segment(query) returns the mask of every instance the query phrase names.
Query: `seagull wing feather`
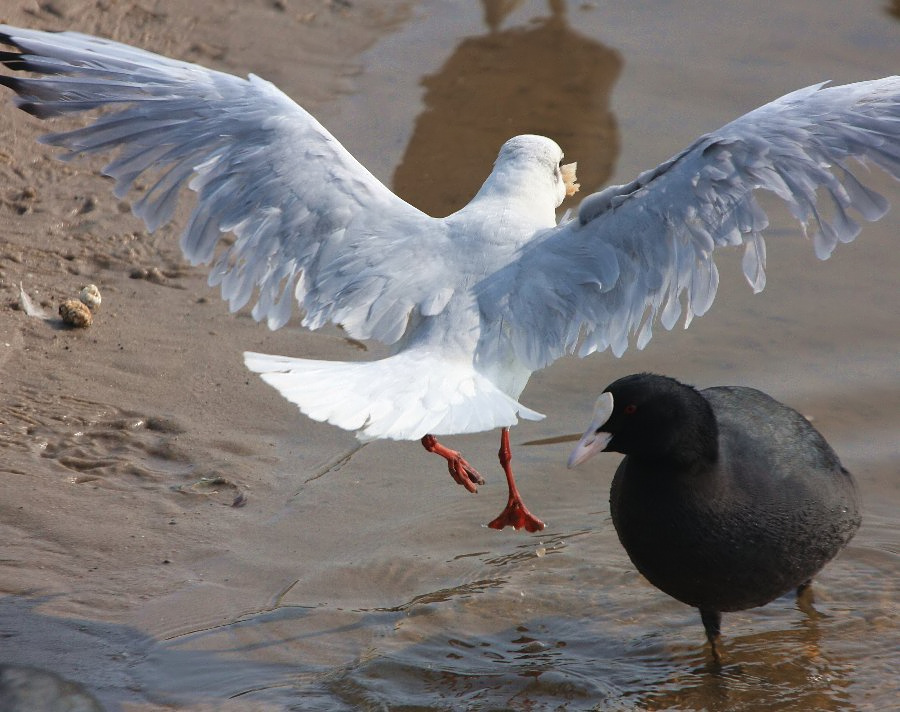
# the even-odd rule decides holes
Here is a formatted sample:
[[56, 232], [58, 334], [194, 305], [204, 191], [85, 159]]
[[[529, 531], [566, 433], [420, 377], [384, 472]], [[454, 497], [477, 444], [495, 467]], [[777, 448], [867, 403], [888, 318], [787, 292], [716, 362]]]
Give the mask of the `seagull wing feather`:
[[[627, 185], [613, 186], [584, 199], [577, 214], [524, 246], [515, 260], [479, 284], [479, 304], [487, 320], [503, 321], [504, 338], [512, 340], [517, 356], [535, 370], [570, 352], [582, 355], [609, 348], [618, 356], [633, 342], [641, 349], [650, 340], [655, 322], [670, 330], [682, 317], [686, 324], [709, 309], [719, 284], [713, 255], [718, 247], [743, 246], [743, 271], [754, 292], [765, 288], [765, 233], [769, 219], [757, 200], [757, 190], [768, 191], [782, 199], [810, 237], [818, 258], [827, 259], [838, 243], [852, 241], [861, 229], [850, 211], [869, 221], [880, 219], [889, 208], [886, 199], [859, 181], [859, 174], [872, 164], [900, 180], [900, 76], [836, 87], [813, 86], [792, 93], [759, 108], [695, 142], [689, 148]], [[496, 333], [481, 342], [482, 354], [496, 347]], [[823, 197], [831, 204], [823, 211]]]
[[62, 158], [69, 160], [84, 154], [115, 152], [103, 171], [115, 180], [115, 194], [123, 198], [139, 182], [147, 186], [132, 208], [151, 231], [169, 222], [186, 185], [198, 196], [180, 244], [193, 264], [211, 263], [209, 283], [218, 286], [233, 311], [243, 307], [257, 294], [253, 315], [275, 329], [290, 319], [295, 298], [302, 308], [304, 325], [315, 329], [329, 322], [342, 323], [355, 338], [374, 338], [390, 343], [402, 336], [413, 311], [432, 313], [446, 301], [447, 281], [435, 278], [442, 272], [441, 254], [448, 254], [444, 221], [427, 216], [397, 197], [357, 162], [319, 122], [269, 82], [252, 75], [244, 79], [107, 40], [71, 32], [51, 33], [0, 26], [0, 41], [17, 47], [22, 54], [4, 53], [0, 58], [9, 69], [30, 71], [40, 77], [0, 77], [0, 81], [16, 91], [17, 106], [43, 119], [103, 109], [87, 126], [42, 137], [42, 142], [67, 149]]

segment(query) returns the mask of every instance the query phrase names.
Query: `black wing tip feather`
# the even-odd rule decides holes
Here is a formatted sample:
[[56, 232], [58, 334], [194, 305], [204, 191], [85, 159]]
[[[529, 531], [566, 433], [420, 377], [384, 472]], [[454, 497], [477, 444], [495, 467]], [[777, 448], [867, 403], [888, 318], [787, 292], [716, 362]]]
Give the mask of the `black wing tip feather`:
[[[24, 86], [23, 80], [17, 77], [4, 74], [0, 74], [0, 86], [6, 86], [20, 96], [23, 92]], [[0, 63], [9, 69], [18, 69], [14, 66], [0, 58]]]
[[[9, 33], [0, 32], [0, 45], [5, 44], [23, 50], [19, 52], [11, 51], [0, 51], [0, 65], [7, 70], [18, 72], [32, 72], [42, 74], [50, 73], [36, 67], [24, 50]], [[26, 86], [26, 81], [12, 75], [0, 74], [0, 85], [8, 87], [21, 96]], [[22, 103], [17, 106], [30, 114], [40, 117], [39, 109], [32, 104]]]
[[[38, 56], [33, 54], [29, 55], [27, 50], [20, 42], [16, 40], [13, 34], [0, 31], [0, 46], [5, 45], [15, 48], [15, 51], [0, 50], [0, 63], [7, 67], [6, 68], [17, 71], [38, 71], [32, 68], [28, 58]], [[46, 30], [41, 30], [47, 34], [62, 34], [62, 31]]]
[[[0, 45], [6, 45], [15, 48], [19, 50], [23, 50], [22, 46], [16, 41], [11, 33], [7, 32], [0, 32]], [[6, 61], [6, 56], [21, 56], [17, 53], [5, 51], [0, 52], [0, 58], [4, 58], [0, 61]]]
[[25, 64], [26, 62], [24, 59], [23, 54], [18, 52], [0, 51], [0, 62], [10, 68], [16, 69], [15, 64]]
[[11, 46], [20, 51], [12, 51], [0, 50], [0, 64], [4, 65], [7, 69], [18, 71], [26, 70], [28, 63], [23, 53], [23, 49], [13, 38], [9, 33], [0, 32], [0, 46], [5, 45]]
[[[23, 58], [23, 54], [19, 52], [0, 50], [0, 63], [5, 69], [13, 71], [20, 71], [27, 70], [28, 62]], [[19, 95], [23, 87], [21, 80], [10, 75], [0, 74], [0, 85], [7, 87]], [[0, 45], [6, 45], [18, 48], [19, 47], [10, 34], [6, 32], [0, 32]]]
[[16, 100], [16, 107], [24, 112], [42, 120], [58, 116], [60, 112], [49, 111], [44, 107], [37, 103], [29, 101], [24, 101]]
[[[24, 80], [14, 76], [0, 74], [0, 86], [6, 86], [21, 97], [25, 91], [26, 85]], [[31, 103], [22, 101], [17, 97], [16, 102], [17, 107], [28, 113], [37, 116], [38, 108]]]
[[30, 101], [23, 98], [27, 93], [27, 80], [8, 75], [0, 74], [0, 86], [6, 86], [18, 95], [14, 100], [16, 107], [25, 112], [40, 119], [45, 119], [59, 115], [59, 112], [50, 109], [38, 102]]

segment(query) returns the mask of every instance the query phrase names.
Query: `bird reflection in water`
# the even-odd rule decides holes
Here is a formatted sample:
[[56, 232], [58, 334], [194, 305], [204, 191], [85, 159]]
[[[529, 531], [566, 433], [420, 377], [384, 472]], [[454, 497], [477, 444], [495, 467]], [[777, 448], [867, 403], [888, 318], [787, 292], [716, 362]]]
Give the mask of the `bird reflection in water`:
[[[583, 196], [599, 188], [611, 177], [620, 146], [616, 121], [610, 106], [610, 97], [623, 65], [620, 53], [574, 31], [568, 24], [566, 3], [561, 0], [548, 2], [550, 15], [523, 26], [500, 29], [503, 22], [521, 4], [520, 0], [481, 0], [489, 33], [464, 39], [437, 72], [423, 78], [425, 108], [418, 117], [409, 143], [392, 179], [395, 193], [431, 216], [445, 216], [468, 204], [491, 170], [492, 161], [503, 142], [515, 135], [531, 133], [551, 137], [563, 148], [568, 160], [579, 162], [578, 175]], [[570, 198], [561, 208], [577, 204]]]

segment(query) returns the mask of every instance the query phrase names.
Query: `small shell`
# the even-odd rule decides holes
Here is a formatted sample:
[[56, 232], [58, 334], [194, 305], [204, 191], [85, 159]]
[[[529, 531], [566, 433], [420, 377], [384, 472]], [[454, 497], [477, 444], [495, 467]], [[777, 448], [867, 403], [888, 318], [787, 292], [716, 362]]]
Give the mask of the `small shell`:
[[65, 324], [79, 328], [86, 328], [92, 325], [92, 314], [89, 308], [82, 301], [74, 299], [68, 299], [61, 303], [59, 307], [59, 314]]
[[577, 163], [573, 161], [573, 163], [562, 165], [560, 169], [566, 189], [567, 196], [572, 197], [579, 189], [581, 185], [575, 182], [577, 180], [576, 175]]
[[80, 301], [87, 306], [88, 306], [91, 311], [96, 311], [100, 306], [102, 299], [98, 288], [94, 284], [90, 284], [82, 288], [79, 297]]

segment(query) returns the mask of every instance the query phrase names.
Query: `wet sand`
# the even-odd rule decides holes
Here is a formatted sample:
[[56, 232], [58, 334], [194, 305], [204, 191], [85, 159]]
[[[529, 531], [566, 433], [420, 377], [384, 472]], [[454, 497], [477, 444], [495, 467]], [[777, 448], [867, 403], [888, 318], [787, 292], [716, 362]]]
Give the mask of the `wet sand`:
[[[468, 496], [417, 443], [373, 443], [359, 450], [352, 435], [305, 419], [241, 364], [243, 350], [321, 358], [370, 358], [383, 352], [375, 343], [364, 353], [335, 329], [310, 335], [295, 324], [273, 333], [243, 312], [231, 316], [201, 269], [188, 268], [177, 247], [179, 221], [151, 236], [110, 193], [95, 164], [61, 164], [33, 139], [49, 128], [11, 108], [4, 92], [0, 149], [0, 662], [43, 667], [83, 684], [110, 709], [558, 709], [884, 709], [897, 695], [900, 526], [897, 474], [900, 409], [897, 233], [900, 186], [881, 175], [872, 184], [895, 203], [889, 216], [821, 264], [783, 211], [773, 211], [767, 290], [753, 297], [739, 274], [739, 255], [722, 256], [720, 294], [708, 315], [668, 334], [660, 327], [645, 351], [565, 360], [534, 376], [522, 400], [549, 417], [514, 429], [515, 463], [527, 503], [549, 526], [537, 536], [483, 528], [506, 501], [494, 432], [451, 439], [490, 480], [477, 496]], [[583, 191], [630, 178], [670, 156], [700, 134], [782, 93], [828, 78], [840, 82], [885, 76], [900, 67], [900, 24], [884, 3], [803, 2], [784, 7], [731, 2], [667, 12], [657, 4], [286, 2], [117, 3], [61, 2], [0, 4], [0, 19], [27, 27], [80, 29], [242, 75], [252, 71], [272, 81], [310, 110], [375, 174], [415, 204], [447, 214], [474, 192], [504, 138], [526, 130], [554, 135], [579, 168]], [[596, 393], [618, 376], [641, 370], [658, 370], [703, 386], [726, 382], [756, 385], [811, 416], [859, 481], [865, 505], [865, 524], [851, 546], [816, 582], [818, 619], [804, 616], [789, 599], [725, 618], [725, 667], [709, 669], [697, 613], [654, 590], [635, 573], [614, 536], [606, 502], [616, 455], [576, 473], [565, 470], [566, 445], [515, 446], [583, 428]], [[48, 311], [92, 281], [105, 297], [92, 329], [74, 332], [16, 310], [19, 284]]]

